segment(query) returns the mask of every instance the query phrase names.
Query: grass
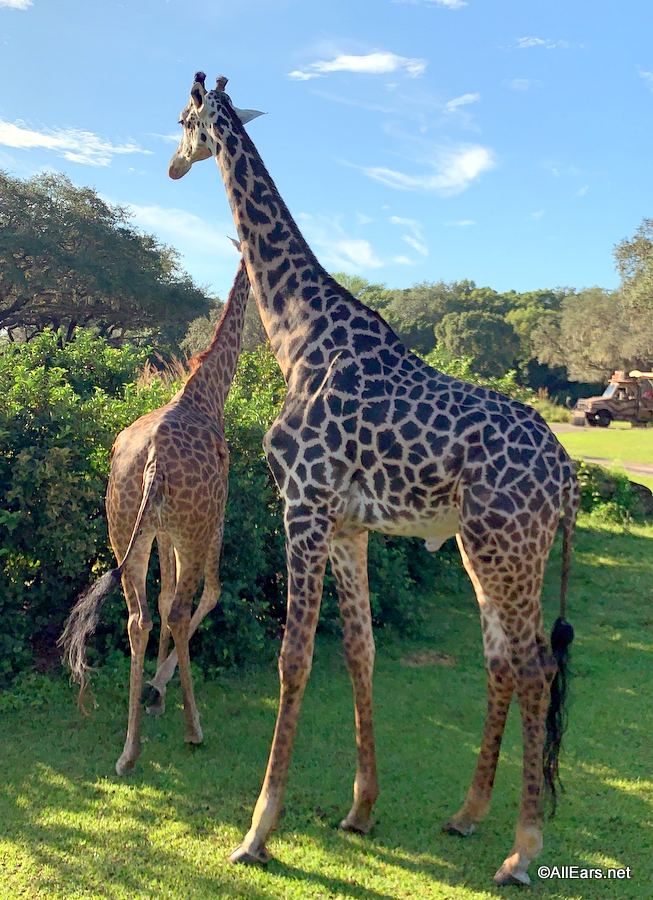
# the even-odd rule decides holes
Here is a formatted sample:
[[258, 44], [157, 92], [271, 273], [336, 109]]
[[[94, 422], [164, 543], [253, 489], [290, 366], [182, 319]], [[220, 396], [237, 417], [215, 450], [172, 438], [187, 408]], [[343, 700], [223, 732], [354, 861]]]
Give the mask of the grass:
[[613, 460], [615, 464], [628, 462], [653, 464], [653, 428], [622, 429], [617, 427], [611, 427], [607, 429], [587, 428], [577, 432], [557, 434], [558, 439], [573, 456], [589, 456]]
[[[0, 896], [10, 898], [313, 898], [486, 898], [499, 895], [490, 878], [510, 848], [520, 782], [520, 729], [515, 709], [510, 715], [490, 819], [467, 841], [442, 834], [439, 826], [462, 801], [475, 763], [485, 704], [480, 632], [471, 588], [457, 575], [448, 590], [428, 599], [429, 622], [419, 642], [379, 635], [375, 684], [377, 737], [382, 794], [376, 807], [377, 825], [367, 838], [339, 833], [334, 826], [349, 806], [355, 759], [350, 688], [337, 640], [318, 640], [312, 678], [305, 698], [283, 819], [268, 845], [275, 858], [265, 871], [231, 866], [225, 859], [247, 828], [264, 769], [276, 711], [277, 677], [272, 665], [197, 683], [206, 741], [202, 748], [184, 747], [178, 685], [171, 688], [166, 716], [144, 722], [144, 750], [135, 775], [121, 781], [112, 772], [125, 732], [127, 668], [100, 672], [95, 682], [99, 708], [86, 720], [78, 716], [66, 681], [33, 675], [0, 700], [3, 722], [0, 743], [3, 772], [0, 794]], [[653, 730], [653, 643], [652, 639], [653, 526], [634, 526], [629, 534], [585, 517], [578, 532], [568, 614], [576, 629], [570, 724], [563, 763], [565, 789], [556, 818], [546, 826], [542, 865], [632, 866], [632, 881], [538, 881], [534, 864], [531, 896], [553, 898], [650, 898], [653, 879], [653, 783], [650, 766], [650, 736]], [[556, 614], [560, 559], [557, 548], [547, 574], [545, 609], [549, 625]], [[452, 656], [455, 665], [405, 666], [402, 659], [427, 648]]]
[[[573, 457], [591, 457], [609, 460], [608, 467], [625, 473], [624, 464], [630, 463], [642, 463], [653, 465], [653, 428], [632, 428], [624, 423], [619, 423], [607, 429], [591, 428], [587, 427], [582, 431], [556, 434], [558, 439]], [[643, 484], [653, 491], [653, 475], [630, 471], [626, 473], [631, 481]]]

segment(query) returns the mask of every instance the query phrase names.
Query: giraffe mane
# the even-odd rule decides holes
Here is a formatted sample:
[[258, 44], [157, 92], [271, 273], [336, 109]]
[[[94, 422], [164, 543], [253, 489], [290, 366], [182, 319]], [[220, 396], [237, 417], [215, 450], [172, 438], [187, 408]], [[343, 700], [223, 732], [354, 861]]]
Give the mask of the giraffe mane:
[[198, 352], [189, 358], [187, 362], [189, 370], [189, 378], [198, 370], [203, 362], [211, 353], [219, 341], [226, 317], [230, 308], [231, 302], [233, 298], [233, 290], [229, 296], [225, 304], [220, 317], [215, 327], [211, 341], [204, 350]]

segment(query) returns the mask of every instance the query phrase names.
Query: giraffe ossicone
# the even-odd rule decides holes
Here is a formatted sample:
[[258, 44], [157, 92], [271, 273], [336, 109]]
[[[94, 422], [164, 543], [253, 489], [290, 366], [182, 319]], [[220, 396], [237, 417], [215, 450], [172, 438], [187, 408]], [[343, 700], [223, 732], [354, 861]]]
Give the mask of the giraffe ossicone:
[[[372, 676], [374, 653], [367, 571], [367, 532], [419, 536], [431, 546], [454, 535], [478, 601], [487, 674], [488, 706], [476, 771], [463, 806], [444, 827], [455, 834], [470, 834], [487, 813], [510, 699], [517, 695], [523, 724], [524, 756], [521, 804], [512, 849], [495, 875], [496, 883], [526, 883], [528, 865], [542, 848], [543, 782], [553, 787], [561, 738], [564, 671], [569, 635], [561, 626], [579, 494], [571, 460], [543, 420], [531, 407], [439, 373], [406, 348], [382, 318], [357, 300], [323, 269], [302, 235], [225, 91], [208, 91], [196, 83], [181, 117], [183, 136], [168, 168], [171, 178], [182, 178], [195, 162], [214, 156], [222, 176], [260, 316], [288, 388], [283, 408], [264, 438], [264, 450], [284, 502], [288, 576], [288, 613], [279, 662], [281, 686], [279, 709], [268, 765], [248, 833], [231, 858], [235, 861], [263, 862], [269, 857], [265, 844], [280, 815], [300, 705], [310, 671], [325, 568], [328, 557], [336, 579], [342, 621], [345, 657], [355, 695], [357, 758], [353, 805], [342, 827], [368, 832], [378, 791], [372, 712]], [[545, 635], [540, 601], [544, 568], [561, 516], [563, 521], [563, 565], [561, 614], [554, 627], [554, 649]]]

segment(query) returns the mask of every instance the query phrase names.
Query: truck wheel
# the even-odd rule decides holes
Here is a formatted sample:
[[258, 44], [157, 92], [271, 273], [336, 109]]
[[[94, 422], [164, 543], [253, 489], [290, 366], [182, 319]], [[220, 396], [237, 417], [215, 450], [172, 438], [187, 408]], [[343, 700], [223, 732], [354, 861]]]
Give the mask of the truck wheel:
[[609, 426], [612, 419], [611, 413], [605, 410], [602, 410], [597, 413], [596, 420], [596, 424], [600, 427], [604, 428]]
[[591, 427], [596, 427], [597, 423], [597, 421], [594, 415], [588, 415], [587, 414], [586, 419], [587, 424]]

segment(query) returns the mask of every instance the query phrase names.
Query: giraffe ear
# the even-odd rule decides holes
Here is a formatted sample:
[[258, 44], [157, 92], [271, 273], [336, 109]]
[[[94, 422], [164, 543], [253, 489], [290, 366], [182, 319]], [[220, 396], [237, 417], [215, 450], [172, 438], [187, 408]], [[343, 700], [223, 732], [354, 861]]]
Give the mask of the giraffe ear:
[[233, 108], [240, 120], [243, 125], [260, 116], [265, 114], [264, 112], [256, 110], [250, 109], [240, 109], [234, 106]]
[[200, 81], [196, 81], [191, 88], [190, 94], [191, 100], [197, 110], [202, 106], [206, 92], [204, 85]]

